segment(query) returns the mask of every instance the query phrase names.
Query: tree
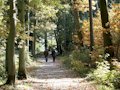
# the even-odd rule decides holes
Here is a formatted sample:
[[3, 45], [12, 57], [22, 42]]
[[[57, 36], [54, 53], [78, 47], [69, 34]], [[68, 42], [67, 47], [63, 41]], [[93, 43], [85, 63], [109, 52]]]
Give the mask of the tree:
[[74, 14], [75, 26], [75, 31], [77, 32], [80, 42], [80, 46], [83, 46], [83, 34], [80, 28], [82, 28], [80, 26], [81, 22], [80, 24], [79, 10], [79, 7], [77, 7], [78, 4], [82, 4], [77, 0], [73, 0], [73, 10]]
[[33, 37], [33, 45], [32, 49], [33, 47], [32, 51], [33, 57], [35, 57], [36, 51], [36, 28], [35, 30], [36, 23], [36, 19], [34, 19], [34, 24]]
[[44, 34], [45, 36], [44, 35], [45, 39], [44, 38], [45, 41], [45, 50], [49, 49], [48, 48], [48, 44], [47, 35], [47, 31], [46, 29], [44, 33], [46, 34]]
[[10, 63], [6, 65], [8, 65], [8, 69], [7, 73], [8, 75], [7, 79], [6, 84], [10, 84], [11, 85], [15, 84], [15, 66], [14, 55], [14, 51], [15, 37], [15, 30], [16, 32], [15, 27], [15, 22], [14, 17], [15, 19], [14, 15], [15, 11], [14, 10], [15, 7], [13, 6], [15, 5], [14, 0], [8, 0], [10, 7], [9, 12], [9, 16], [10, 24], [9, 22], [10, 26], [10, 29], [7, 40], [7, 53], [6, 51], [7, 57], [7, 62]]
[[[84, 45], [83, 38], [84, 40], [83, 31], [81, 28], [82, 28], [83, 20], [88, 19], [88, 14], [87, 16], [88, 12], [88, 8], [89, 9], [90, 21], [90, 46], [91, 52], [93, 50], [94, 42], [93, 27], [92, 16], [93, 18], [93, 12], [92, 7], [95, 6], [95, 2], [94, 2], [90, 0], [89, 1], [87, 0], [71, 0], [73, 4], [72, 6], [74, 7], [72, 8], [74, 13], [74, 16], [75, 20], [74, 18], [75, 26], [75, 32], [78, 34], [75, 34], [75, 38], [76, 37], [76, 35], [79, 40], [77, 40], [77, 45], [79, 41], [80, 45], [78, 46], [83, 46]], [[88, 5], [89, 3], [89, 7]]]
[[[19, 64], [18, 75], [18, 79], [22, 80], [20, 79], [24, 79], [28, 78], [26, 77], [26, 73], [25, 66], [26, 56], [24, 55], [26, 55], [25, 51], [26, 53], [25, 49], [26, 51], [25, 46], [25, 40], [22, 36], [21, 39], [21, 41], [22, 43], [19, 49]], [[18, 3], [18, 17], [21, 23], [21, 28], [22, 26], [21, 30], [22, 28], [21, 33], [21, 34], [25, 34], [25, 4], [24, 0], [19, 1], [21, 0], [19, 0]]]
[[90, 21], [90, 50], [93, 51], [94, 41], [93, 28], [93, 18], [92, 20], [93, 16], [93, 15], [92, 11], [93, 13], [92, 9], [92, 0], [89, 0], [89, 9]]
[[59, 9], [59, 12], [57, 14], [58, 19], [56, 25], [57, 23], [57, 28], [54, 33], [55, 33], [55, 36], [57, 45], [57, 49], [60, 55], [61, 54], [64, 52], [62, 51], [67, 52], [68, 52], [72, 50], [73, 49], [72, 45], [73, 47], [73, 42], [72, 35], [74, 31], [74, 17], [73, 17], [71, 8], [69, 4], [63, 4], [63, 8]]
[[105, 50], [105, 55], [106, 53], [110, 54], [110, 57], [113, 57], [114, 55], [114, 50], [112, 46], [113, 46], [111, 33], [110, 32], [110, 26], [108, 14], [106, 3], [106, 0], [100, 0], [99, 4], [100, 2], [100, 10], [102, 23], [102, 27], [105, 29], [103, 33], [104, 44]]

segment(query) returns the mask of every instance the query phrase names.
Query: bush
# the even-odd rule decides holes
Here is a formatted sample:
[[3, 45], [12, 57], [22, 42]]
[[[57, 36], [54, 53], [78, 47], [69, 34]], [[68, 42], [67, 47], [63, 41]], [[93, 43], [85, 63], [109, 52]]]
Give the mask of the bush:
[[86, 72], [87, 74], [89, 70], [88, 67], [84, 66], [86, 65], [80, 61], [73, 61], [72, 59], [71, 64], [71, 69], [78, 73], [80, 76], [86, 76]]
[[113, 81], [113, 84], [116, 89], [118, 89], [119, 88], [120, 90], [120, 77], [120, 73], [116, 75]]
[[115, 90], [114, 87], [109, 87], [105, 85], [97, 85], [97, 90]]
[[65, 56], [63, 60], [64, 65], [69, 68], [73, 70], [80, 75], [83, 76], [89, 71], [88, 68], [87, 66], [86, 68], [86, 62], [87, 64], [90, 60], [88, 51], [79, 52], [81, 51], [78, 50], [76, 50], [72, 52], [69, 56]]
[[89, 53], [90, 53], [88, 49], [84, 50], [75, 50], [69, 55], [70, 59], [77, 61], [81, 61], [83, 63], [89, 63], [90, 62], [90, 58]]
[[0, 63], [0, 81], [1, 81], [6, 78], [5, 70], [5, 66], [4, 65]]
[[105, 85], [105, 86], [113, 88], [114, 87], [118, 88], [120, 84], [120, 73], [116, 70], [110, 70], [110, 63], [109, 65], [108, 61], [104, 61], [102, 62], [98, 62], [97, 65], [97, 69], [95, 69], [92, 71], [93, 72], [89, 74], [90, 79], [91, 79], [97, 82], [98, 84]]
[[4, 80], [6, 79], [5, 66], [5, 57], [4, 59], [5, 55], [5, 52], [1, 52], [0, 55], [0, 83]]
[[71, 68], [71, 58], [70, 60], [69, 56], [65, 56], [61, 59], [64, 61], [62, 61], [64, 65], [68, 68]]

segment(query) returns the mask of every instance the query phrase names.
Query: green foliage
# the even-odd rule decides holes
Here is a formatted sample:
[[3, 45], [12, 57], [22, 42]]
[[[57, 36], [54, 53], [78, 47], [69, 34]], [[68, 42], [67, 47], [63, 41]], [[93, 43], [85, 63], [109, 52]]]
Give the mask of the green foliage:
[[[5, 66], [2, 64], [0, 66], [0, 81], [1, 81], [6, 78], [5, 69], [4, 70]], [[3, 64], [3, 61], [1, 61], [2, 62]]]
[[86, 72], [87, 74], [89, 70], [88, 67], [84, 66], [86, 65], [80, 61], [76, 61], [72, 60], [71, 63], [71, 69], [78, 73], [80, 76], [86, 76]]
[[42, 0], [43, 3], [47, 5], [49, 5], [60, 6], [61, 0], [51, 0], [53, 1], [47, 0]]
[[114, 87], [109, 87], [105, 85], [97, 85], [97, 90], [115, 90]]
[[2, 83], [2, 81], [6, 79], [5, 66], [5, 57], [4, 59], [5, 55], [5, 51], [4, 53], [1, 49], [0, 52], [1, 50], [0, 57], [0, 83]]
[[120, 88], [120, 71], [115, 77], [113, 81], [113, 84], [116, 89]]
[[81, 51], [78, 50], [76, 50], [72, 52], [69, 56], [65, 57], [63, 62], [65, 65], [67, 67], [71, 69], [77, 73], [81, 76], [85, 76], [85, 74], [89, 72], [89, 70], [87, 66], [86, 65], [88, 61], [89, 63], [90, 57], [89, 59], [88, 51], [79, 52]]
[[97, 81], [95, 82], [101, 85], [105, 85], [107, 87], [112, 87], [110, 88], [117, 87], [115, 88], [119, 87], [120, 77], [120, 73], [116, 70], [110, 70], [110, 64], [106, 61], [102, 61], [104, 62], [98, 62], [97, 64], [97, 68], [96, 69], [92, 71], [93, 72], [89, 74], [89, 77], [94, 80]]
[[36, 9], [42, 4], [41, 1], [42, 0], [30, 0], [29, 5], [34, 8]]
[[2, 6], [3, 2], [4, 1], [0, 0], [0, 8]]
[[71, 58], [70, 60], [69, 56], [65, 56], [61, 59], [64, 61], [62, 61], [64, 65], [68, 68], [71, 68]]

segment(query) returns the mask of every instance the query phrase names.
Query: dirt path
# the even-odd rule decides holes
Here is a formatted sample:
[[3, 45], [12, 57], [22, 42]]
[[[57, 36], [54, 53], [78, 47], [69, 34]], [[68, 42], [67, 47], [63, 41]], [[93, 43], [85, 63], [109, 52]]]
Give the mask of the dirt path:
[[63, 67], [59, 61], [56, 61], [54, 64], [50, 58], [48, 62], [43, 61], [45, 60], [41, 58], [42, 59], [39, 59], [38, 63], [41, 62], [40, 66], [39, 63], [37, 67], [37, 68], [30, 73], [30, 75], [27, 80], [21, 81], [17, 81], [16, 89], [14, 90], [96, 90], [94, 86], [90, 83], [87, 82], [84, 78], [80, 78], [76, 77], [74, 73], [73, 72], [68, 70]]

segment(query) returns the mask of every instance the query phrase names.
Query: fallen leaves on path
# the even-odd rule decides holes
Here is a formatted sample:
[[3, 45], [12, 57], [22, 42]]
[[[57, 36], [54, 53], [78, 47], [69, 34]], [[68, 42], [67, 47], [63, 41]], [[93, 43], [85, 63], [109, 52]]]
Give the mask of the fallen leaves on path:
[[[77, 77], [75, 73], [74, 73], [70, 70], [68, 70], [64, 67], [62, 65], [58, 59], [54, 64], [50, 58], [48, 62], [43, 61], [45, 60], [41, 58], [39, 60], [38, 58], [38, 62], [35, 68], [34, 66], [34, 69], [30, 68], [32, 71], [28, 70], [29, 71], [28, 75], [30, 75], [27, 80], [18, 81], [17, 79], [16, 83], [17, 83], [15, 88], [14, 90], [96, 90], [95, 86], [91, 83], [85, 80], [85, 78], [83, 78]], [[10, 89], [12, 90], [14, 89]]]

